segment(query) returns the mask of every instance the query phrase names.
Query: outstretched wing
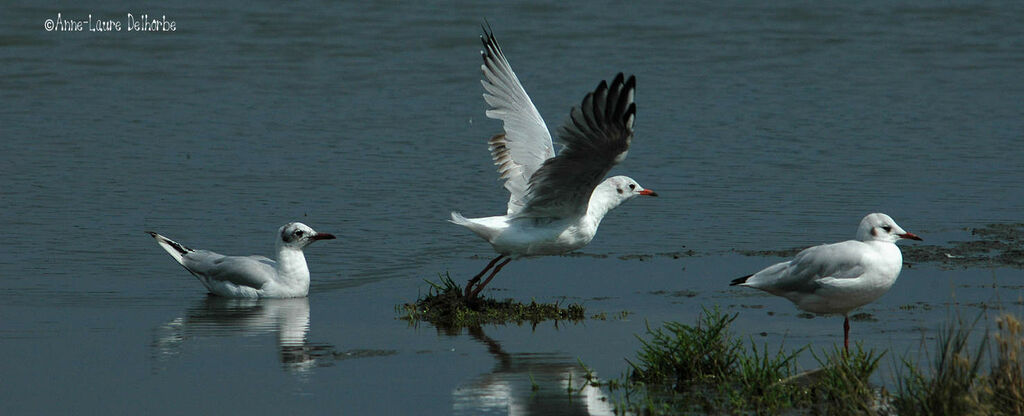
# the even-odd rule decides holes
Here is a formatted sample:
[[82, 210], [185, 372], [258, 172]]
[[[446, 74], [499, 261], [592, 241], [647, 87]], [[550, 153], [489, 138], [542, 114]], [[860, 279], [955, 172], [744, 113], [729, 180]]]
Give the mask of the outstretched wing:
[[550, 134], [543, 120], [504, 56], [493, 34], [485, 28], [481, 39], [483, 43], [481, 70], [484, 78], [481, 82], [486, 92], [482, 95], [491, 108], [485, 112], [488, 118], [502, 120], [505, 133], [494, 136], [488, 143], [495, 164], [511, 195], [508, 206], [508, 214], [514, 214], [523, 208], [528, 186], [529, 179], [547, 159], [554, 157], [554, 151]]
[[246, 286], [256, 289], [262, 288], [276, 272], [273, 265], [273, 261], [261, 256], [242, 257], [238, 256], [227, 256], [204, 250], [197, 250], [183, 256], [183, 264], [191, 273], [216, 281], [226, 281], [241, 286]]
[[557, 157], [549, 159], [530, 177], [525, 206], [518, 216], [525, 217], [574, 217], [586, 214], [591, 193], [613, 166], [625, 158], [632, 138], [636, 107], [634, 100], [635, 90], [635, 77], [631, 76], [626, 80], [620, 72], [609, 85], [603, 80], [595, 90], [585, 96], [580, 106], [572, 109], [569, 120], [560, 128], [559, 137], [565, 146]]

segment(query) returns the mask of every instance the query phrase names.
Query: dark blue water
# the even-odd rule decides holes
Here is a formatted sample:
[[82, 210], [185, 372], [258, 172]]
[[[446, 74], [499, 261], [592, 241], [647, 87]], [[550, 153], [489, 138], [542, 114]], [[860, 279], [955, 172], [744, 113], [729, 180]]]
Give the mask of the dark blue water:
[[[995, 222], [1020, 222], [1024, 206], [1024, 82], [1024, 7], [1016, 2], [820, 4], [815, 3], [638, 5], [610, 3], [506, 4], [251, 4], [244, 2], [153, 8], [131, 2], [83, 5], [24, 1], [0, 5], [0, 227], [0, 341], [3, 413], [260, 413], [439, 414], [602, 414], [600, 392], [587, 390], [568, 402], [562, 392], [579, 359], [606, 378], [624, 371], [646, 321], [693, 320], [703, 304], [740, 312], [737, 331], [766, 332], [771, 343], [830, 345], [840, 336], [838, 318], [799, 319], [789, 302], [725, 287], [728, 281], [778, 260], [736, 255], [737, 250], [785, 249], [850, 238], [864, 213], [883, 211], [933, 244], [967, 237], [964, 228]], [[502, 126], [484, 117], [478, 38], [483, 17], [489, 20], [508, 58], [550, 127], [556, 127], [587, 91], [622, 70], [638, 78], [636, 136], [628, 159], [614, 170], [660, 193], [661, 198], [636, 200], [610, 214], [585, 252], [609, 257], [551, 257], [512, 263], [492, 285], [504, 295], [520, 299], [583, 301], [591, 311], [632, 311], [627, 319], [560, 325], [494, 327], [452, 336], [397, 320], [394, 305], [414, 300], [440, 272], [467, 279], [493, 254], [484, 242], [444, 220], [452, 209], [477, 217], [502, 213], [507, 199], [489, 159], [485, 141]], [[309, 300], [249, 305], [208, 301], [200, 285], [163, 253], [143, 231], [152, 229], [189, 245], [232, 254], [271, 254], [275, 229], [294, 219], [341, 237], [307, 249], [314, 280]], [[909, 350], [927, 338], [944, 315], [942, 304], [1019, 299], [1024, 275], [1016, 268], [949, 270], [926, 264], [906, 270], [890, 294], [865, 309], [881, 321], [854, 324], [853, 334], [873, 346]], [[164, 16], [177, 23], [174, 33], [47, 32], [45, 20], [63, 18], [126, 20], [126, 14]], [[696, 250], [695, 257], [620, 260], [618, 256]], [[916, 301], [941, 306], [928, 313], [897, 308]], [[650, 293], [695, 290], [693, 298]], [[530, 376], [542, 385], [539, 395], [530, 390]]]

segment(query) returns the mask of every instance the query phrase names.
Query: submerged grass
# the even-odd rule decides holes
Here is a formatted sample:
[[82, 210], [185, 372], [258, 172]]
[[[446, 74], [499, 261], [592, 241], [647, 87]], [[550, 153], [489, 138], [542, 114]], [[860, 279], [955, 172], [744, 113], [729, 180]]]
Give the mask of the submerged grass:
[[675, 322], [666, 322], [663, 328], [653, 329], [648, 325], [646, 330], [650, 340], [640, 339], [642, 346], [637, 355], [637, 364], [627, 360], [632, 368], [631, 378], [636, 381], [666, 385], [676, 391], [680, 392], [685, 391], [693, 385], [706, 383], [725, 378], [735, 365], [740, 356], [741, 345], [739, 340], [732, 339], [727, 329], [738, 315], [723, 315], [717, 308], [710, 311], [705, 310], [695, 327]]
[[955, 415], [989, 414], [988, 405], [983, 398], [984, 394], [978, 383], [980, 376], [981, 362], [984, 355], [987, 336], [982, 339], [981, 344], [977, 349], [971, 349], [969, 343], [971, 331], [977, 326], [978, 318], [969, 324], [958, 319], [947, 324], [940, 330], [937, 342], [937, 350], [926, 365], [922, 366], [917, 360], [903, 359], [905, 372], [898, 377], [899, 394], [895, 403], [901, 415], [957, 414]]
[[891, 411], [885, 390], [873, 387], [869, 381], [872, 374], [877, 370], [880, 361], [885, 353], [872, 350], [865, 350], [859, 342], [849, 354], [836, 347], [821, 357], [814, 355], [821, 368], [817, 381], [812, 387], [814, 394], [813, 406], [815, 413], [831, 415], [868, 415], [887, 414]]
[[994, 407], [1003, 413], [1020, 415], [1024, 413], [1024, 334], [1021, 321], [1015, 317], [1007, 314], [997, 320], [998, 334], [994, 337], [997, 350], [995, 362], [991, 371], [990, 383], [992, 387], [992, 398]]
[[936, 343], [936, 352], [922, 362], [905, 358], [900, 361], [904, 370], [896, 376], [897, 391], [893, 393], [869, 383], [886, 352], [864, 349], [859, 343], [848, 353], [837, 347], [820, 353], [811, 351], [821, 368], [798, 373], [796, 359], [807, 347], [788, 352], [781, 348], [774, 352], [751, 341], [749, 346], [728, 331], [737, 315], [724, 314], [717, 308], [704, 310], [694, 326], [669, 321], [660, 328], [647, 328], [635, 360], [627, 360], [631, 368], [623, 377], [602, 384], [617, 397], [615, 409], [618, 414], [658, 415], [708, 413], [863, 415], [1024, 415], [1024, 325], [1013, 315], [1004, 315], [996, 319], [998, 330], [993, 339], [995, 349], [986, 348], [990, 339], [987, 332], [971, 347], [971, 334], [981, 318], [968, 322], [956, 320], [943, 327]]
[[[947, 414], [970, 415], [1024, 415], [1024, 336], [1019, 318], [1009, 314], [1005, 314], [996, 319], [997, 332], [994, 336], [995, 352], [986, 347], [990, 339], [987, 330], [975, 349], [970, 346], [969, 337], [981, 317], [969, 323], [958, 318], [942, 328], [937, 343], [937, 350], [924, 366], [914, 360], [904, 359], [905, 373], [898, 378], [899, 394], [894, 402], [900, 415], [924, 415]], [[987, 360], [989, 364], [988, 373], [983, 372]]]
[[415, 302], [397, 306], [400, 317], [412, 323], [424, 321], [444, 329], [455, 329], [480, 326], [486, 324], [501, 324], [512, 323], [521, 324], [525, 322], [536, 323], [549, 320], [578, 322], [586, 318], [585, 308], [581, 304], [572, 303], [564, 307], [558, 303], [522, 303], [509, 299], [499, 301], [481, 296], [467, 301], [460, 286], [447, 274], [439, 276], [439, 282], [426, 281], [432, 286], [426, 295], [419, 298]]
[[658, 415], [699, 412], [709, 413], [755, 411], [759, 413], [773, 413], [786, 409], [799, 407], [810, 400], [810, 390], [800, 383], [785, 381], [795, 372], [795, 359], [805, 348], [788, 353], [782, 348], [775, 352], [769, 351], [766, 345], [759, 348], [752, 340], [748, 350], [741, 339], [736, 338], [727, 330], [738, 314], [724, 314], [717, 308], [705, 309], [694, 326], [669, 321], [661, 328], [647, 328], [647, 339], [640, 338], [642, 345], [635, 361], [627, 360], [632, 368], [624, 379], [608, 384], [610, 390], [621, 390], [625, 399], [616, 407], [620, 412]]

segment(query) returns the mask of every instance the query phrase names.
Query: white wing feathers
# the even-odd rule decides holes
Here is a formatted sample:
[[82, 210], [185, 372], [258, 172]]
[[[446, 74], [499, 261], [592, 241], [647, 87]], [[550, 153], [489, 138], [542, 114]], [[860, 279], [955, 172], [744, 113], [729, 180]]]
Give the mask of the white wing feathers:
[[261, 256], [225, 256], [214, 252], [203, 250], [197, 250], [183, 256], [183, 266], [195, 275], [200, 276], [216, 281], [224, 281], [233, 283], [240, 286], [246, 286], [256, 289], [262, 288], [276, 273], [273, 261]]
[[259, 289], [276, 274], [275, 261], [262, 256], [226, 256], [206, 250], [194, 250], [166, 237], [154, 232], [148, 231], [151, 236], [155, 238], [160, 246], [188, 271], [202, 281], [205, 285], [209, 286], [207, 279], [215, 281], [225, 281], [241, 286], [246, 286]]
[[485, 28], [482, 41], [484, 99], [492, 107], [485, 113], [490, 118], [502, 120], [505, 132], [489, 139], [489, 150], [510, 195], [507, 214], [519, 217], [548, 217], [559, 218], [579, 216], [586, 214], [591, 194], [611, 168], [625, 157], [632, 137], [635, 114], [635, 77], [626, 78], [620, 72], [610, 85], [602, 81], [594, 91], [586, 95], [581, 105], [572, 109], [570, 120], [560, 129], [560, 138], [566, 147], [555, 157], [551, 136], [544, 122], [504, 56], [493, 34]]
[[482, 95], [491, 108], [485, 112], [488, 118], [502, 120], [505, 133], [493, 137], [489, 142], [489, 149], [500, 174], [511, 195], [508, 206], [508, 214], [514, 214], [524, 207], [529, 178], [540, 168], [544, 161], [555, 156], [551, 137], [546, 125], [510, 66], [493, 35], [485, 29], [481, 39], [484, 48], [481, 52], [484, 62], [481, 66], [484, 79], [480, 81], [486, 92]]
[[752, 287], [770, 287], [778, 291], [791, 292], [813, 292], [821, 283], [822, 279], [849, 279], [858, 278], [866, 272], [863, 263], [863, 243], [853, 240], [836, 243], [811, 247], [802, 251], [791, 261], [778, 264], [754, 275], [748, 281]]

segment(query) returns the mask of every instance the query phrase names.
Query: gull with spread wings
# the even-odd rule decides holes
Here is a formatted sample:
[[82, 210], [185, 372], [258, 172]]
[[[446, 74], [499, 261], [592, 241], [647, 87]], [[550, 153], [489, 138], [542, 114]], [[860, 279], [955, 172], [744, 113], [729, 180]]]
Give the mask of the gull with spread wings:
[[[490, 107], [486, 116], [503, 121], [504, 132], [489, 139], [489, 150], [510, 195], [506, 215], [476, 218], [467, 218], [453, 211], [450, 221], [467, 228], [490, 243], [499, 255], [466, 284], [465, 297], [473, 299], [511, 259], [533, 256], [558, 255], [581, 248], [592, 240], [602, 219], [610, 210], [637, 196], [658, 196], [655, 192], [645, 188], [627, 176], [604, 177], [614, 165], [625, 159], [632, 138], [635, 115], [635, 77], [618, 74], [610, 84], [602, 81], [593, 92], [586, 94], [581, 104], [571, 110], [570, 118], [559, 131], [559, 139], [565, 146], [555, 155], [551, 136], [544, 122], [502, 52], [493, 34], [484, 29], [482, 41], [484, 99]], [[490, 275], [481, 283], [481, 277], [493, 268]]]

